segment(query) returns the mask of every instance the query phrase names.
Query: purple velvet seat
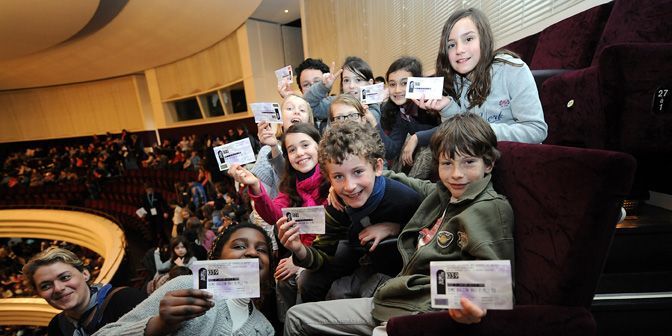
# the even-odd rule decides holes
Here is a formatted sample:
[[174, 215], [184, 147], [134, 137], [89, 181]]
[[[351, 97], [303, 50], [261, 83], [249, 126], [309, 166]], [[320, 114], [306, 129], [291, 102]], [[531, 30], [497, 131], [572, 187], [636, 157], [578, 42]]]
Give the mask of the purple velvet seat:
[[502, 158], [496, 163], [494, 174], [495, 189], [508, 197], [514, 211], [515, 221], [515, 309], [508, 311], [489, 311], [487, 316], [480, 324], [464, 325], [454, 322], [445, 311], [392, 318], [388, 324], [388, 334], [393, 335], [593, 335], [597, 332], [595, 322], [589, 310], [597, 283], [621, 212], [621, 202], [630, 189], [636, 165], [632, 156], [618, 152], [558, 146], [499, 142]]

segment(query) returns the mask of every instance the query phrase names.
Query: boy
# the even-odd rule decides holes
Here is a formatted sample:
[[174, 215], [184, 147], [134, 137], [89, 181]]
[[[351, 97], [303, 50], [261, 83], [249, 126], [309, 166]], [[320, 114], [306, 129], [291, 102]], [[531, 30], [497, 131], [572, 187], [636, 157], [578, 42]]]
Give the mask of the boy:
[[[454, 116], [441, 125], [433, 137], [430, 145], [434, 159], [438, 162], [440, 181], [434, 185], [429, 182], [409, 178], [402, 174], [395, 175], [396, 179], [403, 181], [426, 197], [416, 213], [399, 235], [398, 248], [403, 257], [404, 263], [401, 273], [378, 288], [372, 298], [329, 301], [297, 305], [288, 311], [285, 326], [285, 335], [324, 334], [339, 334], [348, 333], [365, 335], [386, 334], [385, 326], [381, 324], [392, 317], [430, 311], [431, 307], [430, 298], [429, 262], [445, 260], [506, 259], [513, 261], [513, 212], [505, 197], [496, 193], [492, 186], [490, 173], [499, 154], [496, 148], [497, 139], [489, 124], [477, 115], [468, 113]], [[478, 323], [487, 313], [464, 297], [461, 301], [463, 309], [450, 309], [450, 316], [459, 323]]]
[[[384, 147], [377, 131], [370, 126], [354, 122], [334, 123], [321, 140], [318, 149], [318, 159], [321, 171], [330, 182], [334, 191], [346, 205], [347, 219], [331, 220], [336, 214], [328, 207], [325, 234], [318, 236], [311, 247], [303, 245], [298, 238], [298, 227], [288, 228], [293, 222], [284, 217], [278, 221], [280, 241], [293, 253], [294, 264], [308, 269], [299, 278], [299, 286], [303, 302], [318, 301], [323, 300], [333, 281], [343, 276], [352, 274], [359, 265], [358, 261], [366, 252], [362, 246], [372, 243], [368, 251], [373, 251], [384, 238], [396, 236], [411, 217], [422, 201], [419, 194], [402, 183], [381, 176], [384, 156]], [[357, 297], [363, 293], [351, 293]]]

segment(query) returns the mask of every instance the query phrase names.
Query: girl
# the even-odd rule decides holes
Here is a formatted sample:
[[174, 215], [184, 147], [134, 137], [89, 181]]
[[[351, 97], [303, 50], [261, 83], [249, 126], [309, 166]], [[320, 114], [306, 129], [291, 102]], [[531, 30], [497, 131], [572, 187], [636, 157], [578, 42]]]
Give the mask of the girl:
[[[373, 73], [370, 66], [363, 59], [353, 56], [348, 56], [341, 69], [334, 73], [333, 64], [330, 73], [323, 76], [323, 83], [316, 83], [310, 87], [309, 91], [304, 92], [304, 96], [312, 108], [316, 119], [321, 120], [327, 119], [329, 108], [334, 98], [328, 95], [337, 76], [341, 75], [341, 93], [359, 97], [360, 91], [360, 86], [373, 85]], [[380, 120], [380, 105], [376, 103], [369, 105], [369, 109], [375, 118], [377, 124]], [[323, 129], [324, 127], [321, 123], [319, 128]]]
[[212, 334], [231, 335], [235, 334], [248, 335], [275, 335], [274, 328], [262, 311], [271, 316], [273, 315], [268, 312], [265, 298], [270, 296], [272, 281], [270, 271], [273, 261], [270, 252], [270, 239], [262, 229], [252, 224], [241, 224], [228, 227], [218, 236], [209, 255], [209, 260], [259, 258], [261, 293], [261, 299], [222, 299], [215, 302], [209, 292], [193, 288], [193, 276], [180, 276], [167, 282], [156, 290], [152, 295], [115, 323], [109, 324], [95, 335], [164, 335], [168, 334], [183, 335], [208, 335]]
[[[451, 15], [444, 25], [436, 65], [436, 76], [444, 76], [444, 97], [437, 100], [415, 100], [419, 107], [440, 112], [443, 121], [454, 115], [467, 112], [478, 114], [491, 125], [499, 141], [512, 141], [530, 143], [540, 143], [547, 137], [547, 127], [533, 76], [527, 65], [514, 54], [506, 50], [494, 50], [493, 34], [487, 19], [480, 10], [472, 8], [458, 11]], [[404, 151], [405, 160], [413, 161], [409, 154], [416, 145], [427, 145], [416, 137], [412, 137]]]
[[189, 267], [196, 259], [192, 254], [192, 252], [189, 248], [190, 245], [187, 239], [180, 235], [172, 239], [170, 244], [171, 256], [169, 260], [162, 262], [160, 258], [160, 250], [158, 247], [154, 252], [154, 258], [157, 271], [156, 275], [167, 272], [174, 266], [184, 266]]
[[333, 122], [354, 121], [362, 123], [367, 123], [375, 128], [378, 124], [375, 118], [368, 109], [368, 107], [363, 106], [358, 99], [351, 95], [345, 94], [341, 94], [332, 101], [329, 111], [329, 120]]

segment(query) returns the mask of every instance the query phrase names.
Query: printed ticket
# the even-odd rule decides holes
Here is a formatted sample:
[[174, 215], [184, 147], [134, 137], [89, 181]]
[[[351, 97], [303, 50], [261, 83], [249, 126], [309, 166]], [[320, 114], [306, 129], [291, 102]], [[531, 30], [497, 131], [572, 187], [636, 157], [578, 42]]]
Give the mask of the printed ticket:
[[282, 123], [280, 107], [278, 103], [251, 103], [250, 106], [254, 116], [255, 123], [259, 123], [264, 121], [270, 123]]
[[366, 104], [381, 103], [383, 100], [383, 96], [384, 96], [383, 92], [385, 88], [383, 83], [379, 83], [372, 85], [364, 86], [360, 87], [360, 100], [362, 104]]
[[443, 90], [444, 77], [408, 77], [407, 82], [405, 98], [412, 99], [422, 99], [424, 94], [424, 99], [441, 99]]
[[293, 66], [289, 65], [274, 71], [279, 84], [284, 80], [282, 79], [287, 79], [287, 83], [292, 83], [292, 79], [293, 75], [292, 67]]
[[238, 259], [216, 260], [196, 261], [189, 267], [192, 272], [193, 284], [194, 288], [205, 290], [213, 294], [214, 299], [255, 298], [260, 297], [260, 283], [259, 276], [260, 268], [259, 259], [252, 258], [250, 259]]
[[240, 140], [235, 141], [219, 146], [213, 148], [217, 162], [220, 171], [227, 171], [232, 164], [238, 164], [243, 165], [252, 162], [256, 160], [249, 138], [245, 138]]
[[464, 296], [482, 308], [489, 309], [508, 310], [513, 309], [513, 299], [511, 269], [510, 260], [480, 260], [476, 261], [430, 261], [431, 291], [431, 302], [433, 308], [461, 309], [460, 298]]
[[281, 211], [287, 217], [288, 221], [294, 220], [299, 227], [299, 232], [302, 234], [325, 234], [325, 210], [323, 206], [313, 206], [311, 207], [302, 207], [282, 208]]

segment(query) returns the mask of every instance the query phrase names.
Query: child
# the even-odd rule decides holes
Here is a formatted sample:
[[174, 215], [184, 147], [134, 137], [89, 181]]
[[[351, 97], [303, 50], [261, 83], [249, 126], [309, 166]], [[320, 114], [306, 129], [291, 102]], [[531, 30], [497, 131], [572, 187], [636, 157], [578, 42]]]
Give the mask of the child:
[[[346, 204], [347, 221], [329, 223], [338, 225], [326, 226], [326, 234], [321, 235], [314, 241], [313, 246], [306, 246], [297, 239], [298, 227], [290, 228], [295, 222], [283, 217], [278, 221], [280, 241], [293, 252], [294, 263], [309, 270], [301, 275], [303, 302], [322, 300], [333, 281], [343, 276], [351, 274], [359, 266], [358, 261], [366, 251], [361, 247], [371, 243], [370, 251], [374, 250], [382, 239], [396, 236], [411, 217], [422, 201], [419, 194], [403, 184], [381, 176], [385, 151], [377, 130], [367, 124], [352, 122], [335, 123], [325, 134], [319, 146], [319, 161], [321, 170], [331, 184], [334, 191]], [[337, 103], [338, 97], [332, 105], [332, 109]], [[338, 242], [347, 240], [347, 244]], [[372, 260], [374, 264], [381, 261]]]
[[156, 275], [167, 272], [174, 266], [185, 266], [187, 267], [193, 263], [196, 259], [192, 254], [192, 252], [189, 248], [190, 244], [187, 239], [180, 235], [172, 239], [170, 246], [171, 255], [170, 259], [163, 263], [160, 258], [160, 251], [158, 247], [154, 252], [154, 257], [157, 273]]
[[[447, 95], [438, 100], [415, 101], [422, 108], [439, 111], [443, 121], [454, 115], [467, 112], [478, 114], [491, 125], [499, 141], [512, 141], [528, 143], [540, 143], [547, 137], [547, 128], [535, 81], [527, 65], [512, 53], [505, 50], [494, 50], [493, 34], [488, 21], [484, 14], [478, 9], [471, 8], [457, 11], [450, 16], [443, 28], [436, 66], [436, 76], [444, 76], [444, 91]], [[409, 141], [409, 148], [404, 150], [405, 156], [412, 152], [416, 145], [425, 146], [430, 138], [414, 138]]]
[[[335, 73], [332, 68], [329, 74], [323, 77], [323, 81], [316, 83], [310, 87], [308, 91], [304, 92], [304, 96], [313, 110], [316, 119], [321, 120], [327, 119], [329, 108], [334, 98], [328, 95], [335, 79], [341, 73], [341, 93], [350, 95], [354, 97], [359, 97], [359, 93], [360, 87], [373, 84], [373, 73], [370, 66], [365, 61], [358, 57], [351, 56], [346, 58], [341, 70]], [[380, 121], [380, 105], [376, 103], [369, 105], [369, 109], [375, 118], [377, 123]]]
[[[398, 247], [404, 262], [401, 273], [378, 288], [373, 298], [339, 300], [297, 305], [288, 311], [285, 326], [285, 335], [314, 334], [371, 334], [374, 329], [385, 329], [378, 325], [392, 317], [425, 312], [432, 310], [430, 302], [429, 262], [446, 260], [505, 259], [513, 261], [513, 212], [505, 197], [496, 193], [493, 188], [490, 174], [499, 155], [496, 136], [488, 123], [474, 113], [455, 116], [443, 123], [432, 138], [430, 149], [439, 166], [438, 170], [440, 181], [435, 184], [425, 181], [407, 178], [403, 173], [396, 176], [421, 194], [425, 199], [399, 236]], [[485, 315], [485, 311], [463, 297], [461, 303], [463, 309], [450, 309], [450, 316], [460, 323], [478, 323]]]
[[184, 335], [208, 335], [212, 334], [231, 335], [235, 334], [248, 335], [275, 335], [273, 326], [260, 310], [265, 312], [267, 307], [263, 298], [268, 296], [272, 281], [270, 275], [273, 260], [270, 251], [270, 239], [261, 228], [251, 224], [240, 224], [229, 227], [218, 236], [209, 255], [209, 260], [259, 258], [259, 271], [262, 299], [223, 299], [215, 302], [209, 292], [193, 288], [192, 276], [179, 276], [165, 283], [127, 314], [116, 322], [109, 324], [95, 335], [161, 335], [165, 334]]
[[329, 120], [333, 123], [348, 121], [355, 121], [361, 123], [366, 123], [375, 128], [378, 123], [375, 118], [368, 109], [369, 108], [363, 106], [358, 99], [351, 95], [345, 94], [339, 95], [333, 100], [329, 109]]

